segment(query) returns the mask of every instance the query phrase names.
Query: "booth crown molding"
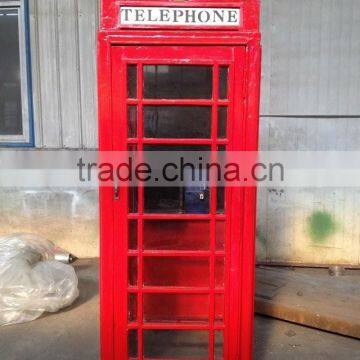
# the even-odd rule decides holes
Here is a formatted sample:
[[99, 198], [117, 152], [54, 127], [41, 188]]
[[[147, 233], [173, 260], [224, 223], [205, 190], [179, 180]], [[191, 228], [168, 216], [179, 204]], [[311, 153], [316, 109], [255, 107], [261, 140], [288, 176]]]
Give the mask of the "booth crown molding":
[[[125, 1], [101, 0], [101, 12], [100, 31], [115, 31], [130, 27], [133, 29], [144, 29], [148, 28], [157, 29], [177, 29], [175, 30], [190, 28], [206, 28], [214, 30], [229, 30], [245, 32], [259, 32], [259, 14], [260, 0], [226, 1], [213, 1], [209, 0], [205, 1], [198, 0], [180, 1], [145, 1], [131, 0]], [[198, 10], [194, 13], [197, 17], [196, 21], [191, 22], [185, 20], [191, 20], [193, 13], [189, 15], [190, 9]], [[219, 16], [219, 11], [223, 13], [225, 10], [224, 20]], [[123, 8], [131, 8], [135, 12], [127, 11], [122, 11]], [[186, 12], [189, 14], [188, 18], [186, 19]], [[177, 10], [170, 11], [175, 7]], [[125, 22], [124, 15], [128, 21]], [[214, 14], [218, 16], [214, 19]], [[157, 21], [161, 17], [161, 21]]]

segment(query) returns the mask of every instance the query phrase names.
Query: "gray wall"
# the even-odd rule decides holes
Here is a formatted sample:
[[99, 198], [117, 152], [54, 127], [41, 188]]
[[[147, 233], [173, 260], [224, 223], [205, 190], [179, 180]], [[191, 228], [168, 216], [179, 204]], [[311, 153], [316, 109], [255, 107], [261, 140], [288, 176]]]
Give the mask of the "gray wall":
[[98, 196], [97, 191], [86, 189], [72, 189], [68, 188], [64, 189], [50, 189], [46, 188], [40, 189], [11, 189], [1, 188], [0, 193], [0, 236], [16, 233], [31, 233], [40, 235], [47, 238], [76, 255], [85, 258], [99, 256], [98, 223]]
[[[360, 0], [262, 0], [263, 70], [261, 116], [261, 149], [268, 150], [360, 150], [359, 138], [360, 128]], [[35, 109], [36, 145], [43, 148], [95, 148], [97, 143], [96, 96], [96, 35], [98, 0], [31, 0], [31, 30]], [[290, 189], [260, 189], [258, 225], [258, 258], [265, 261], [360, 264], [360, 189]], [[18, 216], [14, 223], [6, 206], [1, 209], [4, 221], [0, 225], [0, 232], [22, 229], [41, 232], [66, 246], [81, 256], [97, 256], [97, 226], [96, 193], [89, 194], [74, 190], [71, 196], [63, 191], [43, 190], [35, 203], [31, 192], [5, 193], [7, 201], [16, 200], [10, 210]], [[63, 209], [60, 223], [54, 226], [59, 205]], [[77, 206], [85, 203], [89, 211], [86, 216]], [[319, 240], [315, 226], [328, 234]], [[34, 224], [34, 213], [43, 218]]]

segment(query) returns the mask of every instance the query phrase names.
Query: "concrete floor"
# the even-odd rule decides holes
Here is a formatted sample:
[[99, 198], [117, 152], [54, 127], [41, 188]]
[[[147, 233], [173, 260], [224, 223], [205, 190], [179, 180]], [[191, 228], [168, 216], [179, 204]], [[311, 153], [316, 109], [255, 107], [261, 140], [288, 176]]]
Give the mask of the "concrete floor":
[[[75, 266], [80, 280], [80, 299], [70, 308], [57, 314], [49, 314], [31, 323], [20, 325], [0, 328], [0, 360], [95, 360], [99, 358], [98, 331], [99, 327], [98, 314], [99, 301], [98, 288], [98, 269], [96, 261], [82, 261]], [[313, 360], [351, 360], [360, 359], [360, 341], [268, 318], [257, 316], [255, 333], [256, 341], [254, 352], [256, 360], [295, 360], [300, 359]]]

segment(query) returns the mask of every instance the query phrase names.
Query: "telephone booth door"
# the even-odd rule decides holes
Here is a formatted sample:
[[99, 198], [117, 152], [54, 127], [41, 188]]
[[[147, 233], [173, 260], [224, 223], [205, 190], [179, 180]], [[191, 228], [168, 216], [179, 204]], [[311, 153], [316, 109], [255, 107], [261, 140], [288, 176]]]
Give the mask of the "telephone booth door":
[[[119, 188], [119, 197], [114, 198], [113, 273], [114, 284], [113, 303], [113, 359], [237, 359], [239, 355], [240, 307], [240, 249], [242, 241], [239, 220], [244, 209], [239, 201], [243, 196], [242, 188], [226, 188], [213, 186], [208, 188], [147, 187], [140, 183], [136, 186]], [[113, 151], [208, 151], [213, 152], [239, 150], [242, 136], [245, 56], [245, 47], [239, 46], [113, 46], [111, 50], [112, 114]]]

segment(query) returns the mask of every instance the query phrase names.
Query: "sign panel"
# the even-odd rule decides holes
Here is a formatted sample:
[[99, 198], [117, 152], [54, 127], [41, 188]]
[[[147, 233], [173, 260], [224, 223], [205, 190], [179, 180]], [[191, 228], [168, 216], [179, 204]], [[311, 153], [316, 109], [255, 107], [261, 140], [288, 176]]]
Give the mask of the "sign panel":
[[241, 22], [241, 13], [239, 8], [201, 8], [179, 7], [120, 7], [120, 25], [127, 25], [180, 26], [189, 27], [193, 26], [202, 27], [230, 27], [239, 26]]

